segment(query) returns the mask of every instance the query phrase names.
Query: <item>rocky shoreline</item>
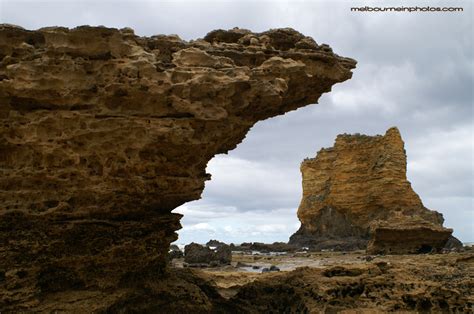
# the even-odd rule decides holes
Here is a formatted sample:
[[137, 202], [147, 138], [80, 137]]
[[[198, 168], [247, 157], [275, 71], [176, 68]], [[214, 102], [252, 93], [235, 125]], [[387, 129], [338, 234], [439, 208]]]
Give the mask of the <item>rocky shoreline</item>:
[[[470, 312], [474, 306], [474, 251], [467, 247], [465, 252], [453, 252], [444, 254], [390, 255], [369, 255], [364, 251], [342, 252], [295, 253], [277, 256], [268, 255], [234, 254], [232, 265], [192, 270], [196, 275], [209, 281], [223, 299], [222, 304], [210, 308], [210, 312], [223, 313], [222, 309], [227, 307], [238, 313], [260, 313], [265, 311], [322, 313], [347, 311], [351, 309], [368, 313], [377, 313], [381, 311], [424, 312], [434, 311], [455, 312]], [[280, 268], [279, 272], [252, 272], [240, 265], [248, 265], [264, 267], [274, 265]], [[174, 260], [172, 266], [173, 270], [182, 271], [182, 261]]]

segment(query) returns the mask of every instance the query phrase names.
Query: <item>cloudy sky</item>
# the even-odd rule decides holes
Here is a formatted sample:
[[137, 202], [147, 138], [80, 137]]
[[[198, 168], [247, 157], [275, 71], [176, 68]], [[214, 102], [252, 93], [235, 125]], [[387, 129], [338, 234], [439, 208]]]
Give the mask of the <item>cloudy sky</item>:
[[[383, 134], [390, 126], [398, 126], [405, 141], [408, 158], [408, 178], [426, 206], [444, 214], [446, 226], [454, 228], [454, 235], [466, 242], [474, 242], [473, 137], [473, 1], [399, 0], [360, 1], [356, 0], [298, 1], [84, 1], [40, 1], [0, 0], [0, 22], [20, 25], [29, 29], [55, 25], [73, 27], [86, 24], [114, 27], [132, 27], [138, 35], [175, 34], [186, 40], [202, 37], [211, 30], [219, 28], [227, 29], [237, 26], [258, 32], [277, 27], [291, 27], [314, 38], [317, 42], [329, 44], [336, 53], [359, 60], [351, 80], [335, 86], [332, 92], [321, 97], [319, 104], [308, 106], [282, 116], [260, 122], [251, 129], [243, 143], [227, 155], [216, 156], [208, 165], [207, 171], [213, 175], [207, 184], [201, 200], [186, 204], [174, 211], [184, 214], [178, 243], [205, 242], [211, 238], [238, 243], [245, 241], [285, 241], [299, 227], [296, 212], [301, 196], [300, 162], [306, 157], [313, 157], [321, 147], [332, 146], [337, 133]], [[371, 13], [351, 12], [349, 7], [365, 5], [390, 6], [453, 6], [465, 8], [462, 13]]]

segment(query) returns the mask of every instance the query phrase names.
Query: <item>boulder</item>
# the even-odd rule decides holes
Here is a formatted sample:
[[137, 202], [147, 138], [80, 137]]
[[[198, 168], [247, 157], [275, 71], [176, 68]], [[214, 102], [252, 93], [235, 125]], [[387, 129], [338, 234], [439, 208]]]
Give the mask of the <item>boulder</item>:
[[280, 270], [281, 269], [274, 265], [271, 265], [273, 266], [263, 268], [261, 272], [263, 273], [272, 272], [279, 272]]
[[224, 265], [228, 265], [231, 263], [232, 259], [232, 253], [231, 249], [228, 245], [224, 244], [225, 245], [221, 245], [215, 249], [214, 254], [214, 259], [218, 261], [220, 264]]
[[220, 246], [214, 250], [206, 246], [201, 245], [196, 243], [192, 243], [185, 246], [184, 255], [184, 261], [189, 265], [198, 264], [202, 265], [203, 264], [211, 265], [211, 262], [214, 266], [221, 265], [227, 265], [231, 263], [232, 257], [232, 253], [229, 246], [224, 244]]
[[280, 271], [280, 268], [274, 265], [273, 265], [268, 269], [271, 271]]
[[211, 247], [215, 248], [219, 247], [223, 245], [227, 245], [225, 243], [217, 240], [211, 240], [206, 243], [206, 244], [207, 247]]
[[452, 251], [453, 250], [459, 250], [463, 249], [463, 244], [460, 240], [455, 237], [451, 235], [445, 245], [444, 248], [446, 250]]
[[240, 245], [233, 248], [234, 251], [258, 251], [263, 253], [276, 252], [291, 252], [295, 251], [299, 248], [298, 247], [294, 245], [282, 242], [275, 242], [271, 244], [267, 244], [258, 242], [249, 243], [251, 242], [245, 242]]
[[175, 259], [176, 258], [180, 258], [184, 257], [184, 255], [180, 248], [176, 245], [171, 245], [170, 248], [168, 255], [169, 253], [169, 260]]
[[214, 260], [214, 251], [207, 247], [196, 243], [192, 243], [185, 246], [184, 253], [184, 261], [189, 264], [209, 264]]

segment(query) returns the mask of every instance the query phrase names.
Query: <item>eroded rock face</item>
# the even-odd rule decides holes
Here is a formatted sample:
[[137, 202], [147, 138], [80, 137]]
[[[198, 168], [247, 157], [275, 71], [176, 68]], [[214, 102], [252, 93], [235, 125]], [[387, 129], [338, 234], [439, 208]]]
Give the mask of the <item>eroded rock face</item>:
[[180, 258], [184, 257], [184, 254], [177, 245], [170, 245], [168, 256], [169, 261], [170, 261], [176, 258]]
[[226, 243], [213, 239], [209, 240], [205, 245], [205, 246], [215, 248], [225, 245], [227, 245]]
[[441, 214], [424, 207], [419, 196], [415, 193], [406, 177], [406, 156], [402, 139], [397, 128], [390, 128], [384, 136], [348, 135], [338, 135], [334, 147], [320, 150], [315, 158], [305, 160], [300, 166], [303, 177], [303, 197], [297, 213], [302, 227], [290, 238], [290, 243], [320, 249], [335, 249], [346, 250], [367, 248], [370, 253], [409, 253], [426, 252], [442, 249], [453, 231], [442, 227], [443, 219]]
[[335, 266], [309, 267], [300, 267], [290, 272], [268, 273], [254, 281], [242, 286], [229, 301], [233, 313], [372, 313], [401, 312], [405, 313], [456, 312], [472, 312], [473, 300], [472, 280], [469, 275], [474, 271], [474, 257], [471, 253], [461, 257], [451, 254], [436, 254], [424, 256], [402, 256], [398, 258], [381, 260], [377, 257], [373, 262]]
[[279, 252], [292, 252], [301, 249], [297, 246], [287, 244], [289, 243], [279, 242], [275, 242], [271, 244], [267, 244], [259, 242], [248, 243], [243, 243], [234, 247], [233, 250], [238, 251], [244, 251], [248, 252], [257, 251], [262, 253]]
[[224, 244], [212, 249], [207, 246], [203, 246], [196, 243], [192, 243], [185, 246], [184, 255], [184, 261], [190, 266], [203, 266], [205, 267], [210, 266], [229, 265], [232, 260], [232, 253], [231, 249], [228, 245]]
[[356, 61], [335, 55], [328, 46], [316, 44], [313, 40], [291, 29], [279, 29], [257, 34], [246, 30], [214, 31], [202, 39], [186, 43], [177, 36], [137, 37], [132, 30], [85, 26], [72, 29], [53, 27], [32, 31], [8, 25], [0, 25], [0, 272], [8, 275], [0, 283], [0, 308], [11, 310], [51, 309], [47, 305], [67, 303], [69, 309], [91, 308], [86, 296], [67, 295], [68, 291], [88, 291], [107, 308], [119, 297], [124, 307], [128, 302], [121, 289], [137, 290], [145, 277], [152, 281], [163, 276], [170, 242], [176, 240], [180, 216], [170, 211], [188, 201], [198, 199], [210, 175], [205, 172], [206, 164], [215, 154], [227, 152], [242, 141], [250, 127], [256, 122], [315, 102], [335, 84], [350, 79]]

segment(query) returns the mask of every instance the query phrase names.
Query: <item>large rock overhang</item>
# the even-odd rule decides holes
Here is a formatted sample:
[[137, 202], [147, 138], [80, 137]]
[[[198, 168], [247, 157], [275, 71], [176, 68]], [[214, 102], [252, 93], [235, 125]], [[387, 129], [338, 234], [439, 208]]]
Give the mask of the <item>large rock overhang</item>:
[[[291, 29], [274, 29], [259, 34], [240, 29], [212, 31], [202, 39], [187, 42], [174, 35], [136, 36], [133, 30], [83, 26], [72, 29], [52, 27], [32, 31], [10, 25], [0, 25], [0, 230], [0, 270], [7, 274], [7, 280], [0, 289], [0, 298], [16, 309], [32, 296], [71, 289], [111, 289], [147, 269], [164, 270], [169, 243], [175, 241], [180, 215], [170, 213], [176, 206], [199, 198], [209, 175], [205, 171], [207, 163], [214, 155], [229, 151], [242, 141], [250, 127], [257, 122], [315, 102], [335, 84], [350, 79], [356, 64], [354, 60], [338, 56], [326, 45], [319, 45], [313, 40]], [[11, 287], [18, 287], [23, 293], [10, 296]], [[22, 279], [10, 275], [22, 271]]]

